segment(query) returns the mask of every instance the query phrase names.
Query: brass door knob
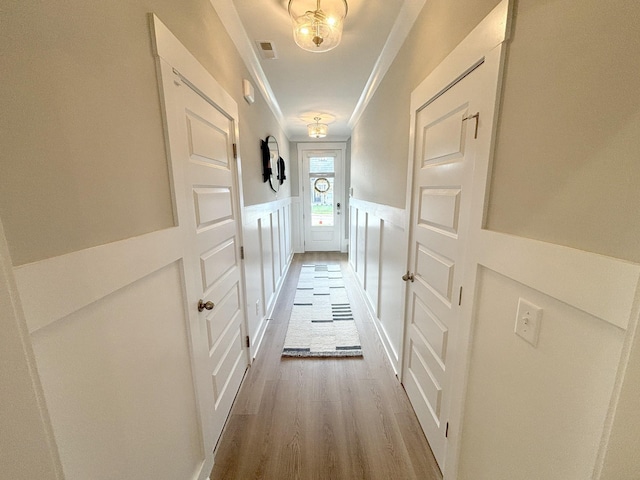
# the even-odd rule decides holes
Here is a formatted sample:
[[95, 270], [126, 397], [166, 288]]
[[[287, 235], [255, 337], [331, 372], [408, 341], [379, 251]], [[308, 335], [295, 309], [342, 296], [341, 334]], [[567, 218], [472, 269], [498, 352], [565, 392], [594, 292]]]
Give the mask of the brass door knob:
[[407, 273], [406, 274], [402, 276], [402, 280], [406, 281], [404, 282], [409, 281], [414, 282], [414, 274], [407, 271]]
[[203, 302], [201, 298], [198, 303], [198, 311], [201, 312], [206, 309], [207, 310], [211, 310], [213, 309], [215, 305], [212, 301]]

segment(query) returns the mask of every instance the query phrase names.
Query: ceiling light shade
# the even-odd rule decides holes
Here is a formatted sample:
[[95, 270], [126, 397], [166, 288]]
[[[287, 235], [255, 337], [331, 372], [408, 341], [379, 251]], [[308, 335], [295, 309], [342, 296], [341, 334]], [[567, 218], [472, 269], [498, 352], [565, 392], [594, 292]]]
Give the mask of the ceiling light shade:
[[309, 137], [316, 138], [323, 138], [327, 136], [328, 130], [328, 125], [319, 123], [322, 117], [314, 117], [315, 123], [309, 124], [307, 125]]
[[294, 38], [297, 45], [305, 50], [318, 53], [328, 51], [336, 47], [340, 42], [342, 34], [343, 22], [348, 10], [347, 0], [289, 0], [288, 9], [293, 25]]

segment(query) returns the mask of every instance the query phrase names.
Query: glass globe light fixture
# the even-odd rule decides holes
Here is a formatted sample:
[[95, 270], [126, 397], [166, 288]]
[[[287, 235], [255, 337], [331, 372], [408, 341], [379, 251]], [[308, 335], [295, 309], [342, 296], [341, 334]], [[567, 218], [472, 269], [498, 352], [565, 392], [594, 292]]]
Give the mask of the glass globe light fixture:
[[314, 117], [315, 123], [309, 124], [307, 125], [309, 137], [316, 138], [323, 138], [327, 136], [328, 130], [328, 125], [319, 123], [322, 117]]
[[292, 21], [295, 43], [305, 50], [316, 53], [329, 51], [337, 46], [341, 40], [344, 19], [347, 15], [348, 7], [346, 0], [321, 0], [307, 0], [289, 0], [288, 9]]

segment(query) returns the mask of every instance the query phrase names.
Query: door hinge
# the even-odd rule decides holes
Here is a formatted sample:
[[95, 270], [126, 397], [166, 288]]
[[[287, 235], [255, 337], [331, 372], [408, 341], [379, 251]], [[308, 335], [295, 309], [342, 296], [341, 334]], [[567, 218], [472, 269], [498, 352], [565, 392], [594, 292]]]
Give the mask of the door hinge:
[[233, 144], [233, 158], [236, 159], [237, 159], [237, 146], [234, 142]]
[[476, 120], [475, 125], [474, 139], [477, 139], [478, 132], [479, 118], [479, 112], [476, 113], [463, 118], [462, 120], [463, 122], [467, 120], [474, 119]]
[[445, 434], [445, 438], [448, 438], [449, 424], [449, 422], [447, 422], [446, 425]]
[[247, 348], [250, 348], [250, 337], [247, 335], [245, 338], [245, 344]]
[[459, 304], [458, 304], [460, 307], [462, 300], [462, 298], [463, 288], [464, 287], [460, 286], [459, 293]]
[[240, 248], [240, 256], [241, 260], [244, 260], [245, 258], [244, 248], [242, 245]]

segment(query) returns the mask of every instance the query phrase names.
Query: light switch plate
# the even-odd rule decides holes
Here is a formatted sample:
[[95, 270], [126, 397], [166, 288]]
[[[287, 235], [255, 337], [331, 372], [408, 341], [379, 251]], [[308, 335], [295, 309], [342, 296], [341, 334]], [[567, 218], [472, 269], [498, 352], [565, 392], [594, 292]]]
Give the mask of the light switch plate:
[[514, 332], [519, 336], [535, 347], [537, 346], [542, 315], [542, 309], [528, 301], [522, 298], [519, 298], [517, 313]]

